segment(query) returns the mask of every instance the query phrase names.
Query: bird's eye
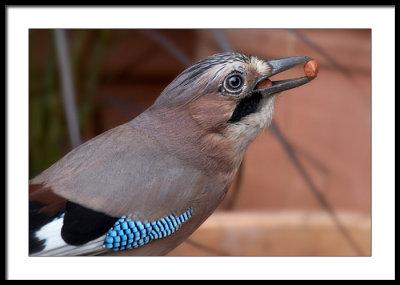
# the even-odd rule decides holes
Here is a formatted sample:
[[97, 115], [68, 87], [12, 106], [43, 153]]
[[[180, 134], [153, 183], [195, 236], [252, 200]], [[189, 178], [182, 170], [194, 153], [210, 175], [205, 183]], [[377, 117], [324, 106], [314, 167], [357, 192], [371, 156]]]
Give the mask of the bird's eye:
[[242, 80], [241, 76], [237, 75], [233, 75], [229, 77], [225, 80], [225, 88], [229, 90], [234, 91], [238, 90], [243, 84], [243, 80]]

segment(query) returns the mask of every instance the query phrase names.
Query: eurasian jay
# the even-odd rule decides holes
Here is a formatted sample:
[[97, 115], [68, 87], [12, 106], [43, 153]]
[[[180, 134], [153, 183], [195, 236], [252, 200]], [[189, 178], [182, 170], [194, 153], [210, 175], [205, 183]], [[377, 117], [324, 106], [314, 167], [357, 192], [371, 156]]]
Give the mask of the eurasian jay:
[[313, 59], [304, 55], [267, 61], [237, 53], [223, 53], [210, 56], [187, 68], [168, 85], [150, 107], [134, 119], [105, 132], [74, 149], [29, 182], [29, 231], [29, 252], [31, 256], [97, 255], [113, 251], [130, 250], [131, 255], [164, 255], [180, 244], [212, 214], [224, 197], [241, 163], [247, 147], [272, 120], [275, 100], [279, 92], [300, 86], [311, 81], [316, 74], [290, 79], [271, 82], [268, 77], [301, 64], [306, 64]]

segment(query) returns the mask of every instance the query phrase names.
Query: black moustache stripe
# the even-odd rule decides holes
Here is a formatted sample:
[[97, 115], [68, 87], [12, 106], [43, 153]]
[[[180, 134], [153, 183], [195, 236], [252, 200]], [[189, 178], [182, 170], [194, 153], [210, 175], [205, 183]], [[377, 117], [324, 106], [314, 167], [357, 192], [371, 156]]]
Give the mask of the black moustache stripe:
[[238, 122], [244, 117], [257, 111], [259, 104], [261, 100], [262, 96], [260, 93], [255, 93], [250, 96], [244, 98], [239, 101], [231, 117], [228, 121], [229, 123], [233, 123]]

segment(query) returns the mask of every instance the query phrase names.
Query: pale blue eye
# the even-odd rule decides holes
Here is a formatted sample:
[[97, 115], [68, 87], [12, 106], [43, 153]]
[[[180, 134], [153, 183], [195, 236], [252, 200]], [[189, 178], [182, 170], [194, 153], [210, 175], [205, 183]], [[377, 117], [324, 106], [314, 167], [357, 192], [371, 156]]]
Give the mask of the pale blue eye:
[[227, 79], [227, 87], [234, 90], [240, 88], [242, 86], [242, 82], [243, 82], [241, 77], [237, 75], [233, 75]]

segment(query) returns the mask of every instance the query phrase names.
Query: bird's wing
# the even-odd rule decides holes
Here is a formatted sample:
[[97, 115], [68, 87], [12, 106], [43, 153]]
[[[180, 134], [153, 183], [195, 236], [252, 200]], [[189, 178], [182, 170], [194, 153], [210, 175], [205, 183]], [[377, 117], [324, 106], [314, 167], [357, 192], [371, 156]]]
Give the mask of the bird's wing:
[[124, 124], [104, 133], [73, 150], [52, 166], [30, 181], [31, 185], [40, 184], [51, 189], [53, 193], [73, 202], [114, 217], [129, 215], [142, 220], [154, 219], [170, 214], [172, 210], [178, 213], [187, 210], [186, 201], [196, 198], [200, 194], [204, 174], [170, 153], [153, 138], [143, 132]]
[[29, 198], [29, 253], [32, 255], [62, 255], [66, 254], [70, 255], [97, 254], [103, 251], [102, 245], [104, 238], [101, 238], [114, 223], [117, 219], [89, 209], [69, 201], [61, 196], [55, 194], [50, 188], [38, 184], [29, 186], [30, 193]]
[[[172, 214], [178, 216], [184, 213], [191, 207], [190, 202], [195, 200], [202, 196], [205, 187], [204, 183], [210, 183], [210, 179], [204, 179], [204, 174], [199, 170], [192, 167], [169, 153], [153, 138], [142, 132], [126, 124], [115, 128], [83, 144], [69, 153], [52, 166], [30, 181], [30, 187], [31, 239], [38, 250], [42, 247], [49, 234], [57, 236], [54, 247], [46, 247], [51, 251], [69, 253], [75, 251], [79, 254], [85, 253], [91, 247], [99, 248], [98, 243], [92, 244], [97, 238], [103, 236], [120, 217], [127, 216], [134, 220], [146, 222], [156, 221]], [[64, 241], [68, 241], [68, 245], [59, 240], [60, 232]], [[73, 245], [81, 246], [84, 242], [86, 247], [80, 247], [78, 251]]]

